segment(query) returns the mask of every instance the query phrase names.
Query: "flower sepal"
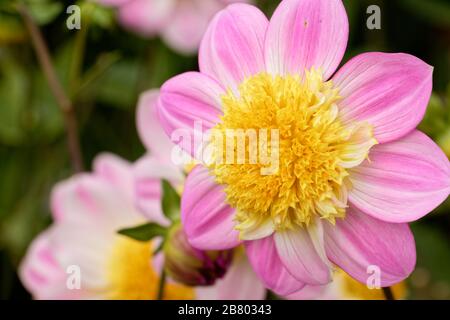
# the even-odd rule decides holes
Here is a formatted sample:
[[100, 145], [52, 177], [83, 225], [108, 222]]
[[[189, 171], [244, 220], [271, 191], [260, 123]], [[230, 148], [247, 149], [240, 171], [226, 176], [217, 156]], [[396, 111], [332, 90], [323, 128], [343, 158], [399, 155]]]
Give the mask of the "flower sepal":
[[164, 270], [174, 280], [185, 285], [196, 286], [204, 286], [213, 285], [216, 281], [224, 276], [232, 262], [233, 254], [233, 250], [215, 251], [205, 251], [197, 249], [190, 245], [186, 235], [180, 223], [176, 223], [170, 229], [163, 247], [165, 259]]

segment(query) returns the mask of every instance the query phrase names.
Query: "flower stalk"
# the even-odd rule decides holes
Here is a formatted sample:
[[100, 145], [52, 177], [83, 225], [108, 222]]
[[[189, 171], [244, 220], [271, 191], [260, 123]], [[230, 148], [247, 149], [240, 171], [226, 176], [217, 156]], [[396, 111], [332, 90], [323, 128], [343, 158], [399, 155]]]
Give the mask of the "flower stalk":
[[21, 15], [32, 41], [33, 46], [39, 63], [46, 78], [51, 91], [55, 98], [63, 114], [67, 137], [68, 149], [73, 168], [75, 172], [79, 172], [83, 171], [83, 165], [81, 149], [78, 134], [78, 128], [77, 121], [72, 102], [71, 101], [66, 94], [62, 85], [58, 78], [47, 46], [42, 33], [25, 5], [20, 2], [17, 6], [18, 11]]
[[391, 287], [383, 287], [382, 289], [385, 296], [386, 300], [395, 300], [395, 298], [392, 291]]
[[163, 300], [164, 295], [164, 291], [166, 280], [166, 272], [164, 268], [164, 266], [162, 270], [160, 276], [158, 289], [157, 300]]

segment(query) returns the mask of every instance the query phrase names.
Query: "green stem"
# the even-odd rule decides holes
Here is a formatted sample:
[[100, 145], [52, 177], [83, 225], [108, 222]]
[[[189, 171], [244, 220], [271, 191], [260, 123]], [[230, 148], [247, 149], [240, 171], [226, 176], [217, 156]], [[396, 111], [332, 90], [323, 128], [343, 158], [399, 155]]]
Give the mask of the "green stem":
[[73, 93], [74, 97], [84, 93], [89, 87], [93, 83], [99, 78], [116, 62], [120, 59], [120, 55], [115, 52], [111, 52], [100, 55], [95, 65], [87, 71], [81, 80], [80, 84]]
[[383, 287], [382, 289], [385, 296], [386, 300], [396, 300], [392, 291], [391, 287]]
[[158, 291], [157, 300], [163, 300], [164, 295], [164, 291], [166, 280], [166, 273], [163, 265], [163, 269], [162, 269], [160, 278], [159, 282]]

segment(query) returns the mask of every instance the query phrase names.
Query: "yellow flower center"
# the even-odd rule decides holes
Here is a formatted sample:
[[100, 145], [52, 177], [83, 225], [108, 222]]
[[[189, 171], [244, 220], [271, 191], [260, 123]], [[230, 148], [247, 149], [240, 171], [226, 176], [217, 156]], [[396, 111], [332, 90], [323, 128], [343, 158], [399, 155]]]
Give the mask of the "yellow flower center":
[[[110, 285], [110, 294], [109, 299], [132, 300], [141, 300], [156, 299], [158, 294], [159, 286], [159, 275], [152, 266], [153, 248], [151, 242], [140, 242], [123, 236], [119, 236], [115, 243], [111, 257], [108, 266], [108, 277]], [[173, 283], [166, 282], [164, 292], [163, 299], [170, 300], [193, 299], [195, 295], [193, 288]]]
[[[347, 204], [348, 169], [358, 165], [367, 157], [370, 148], [377, 143], [373, 136], [372, 127], [366, 123], [345, 123], [339, 119], [339, 112], [336, 102], [339, 98], [339, 92], [330, 81], [324, 83], [320, 71], [312, 70], [307, 72], [303, 78], [299, 76], [273, 76], [266, 73], [262, 73], [249, 78], [241, 83], [237, 92], [230, 91], [222, 97], [223, 113], [221, 120], [212, 131], [213, 160], [209, 166], [218, 183], [224, 185], [228, 203], [237, 210], [236, 219], [238, 223], [237, 230], [252, 229], [268, 221], [272, 222], [275, 229], [282, 229], [308, 226], [316, 216], [334, 222], [336, 218], [344, 217]], [[245, 161], [237, 157], [244, 155]], [[273, 171], [263, 170], [274, 167]], [[245, 137], [239, 137], [239, 133]]]

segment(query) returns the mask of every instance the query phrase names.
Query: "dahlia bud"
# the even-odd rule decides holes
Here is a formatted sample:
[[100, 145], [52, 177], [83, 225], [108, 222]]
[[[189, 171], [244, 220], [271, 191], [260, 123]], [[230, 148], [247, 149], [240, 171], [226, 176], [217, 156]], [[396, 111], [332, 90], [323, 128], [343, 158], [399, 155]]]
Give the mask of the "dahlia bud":
[[205, 251], [194, 248], [190, 245], [184, 232], [180, 224], [176, 224], [171, 229], [167, 237], [167, 241], [164, 245], [165, 267], [166, 273], [175, 281], [191, 286], [206, 286], [214, 284], [216, 280], [223, 277], [231, 263], [233, 254], [233, 250], [221, 251]]

